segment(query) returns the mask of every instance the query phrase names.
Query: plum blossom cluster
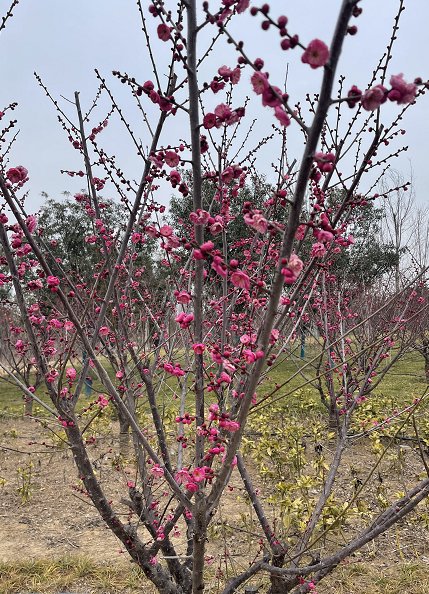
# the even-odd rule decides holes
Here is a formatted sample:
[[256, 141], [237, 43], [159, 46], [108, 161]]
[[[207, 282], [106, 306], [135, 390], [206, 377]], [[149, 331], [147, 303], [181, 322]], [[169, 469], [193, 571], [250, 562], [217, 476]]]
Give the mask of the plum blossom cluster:
[[170, 167], [173, 168], [178, 166], [180, 162], [180, 157], [177, 151], [183, 152], [185, 147], [182, 143], [177, 150], [168, 149], [159, 151], [149, 157], [152, 162], [156, 164], [157, 167], [161, 168], [165, 164]]
[[[239, 424], [235, 421], [231, 420], [228, 413], [220, 411], [220, 407], [216, 402], [210, 405], [206, 422], [199, 426], [197, 430], [199, 435], [206, 437], [209, 443], [209, 447], [204, 456], [203, 460], [208, 463], [218, 456], [224, 456], [225, 452], [225, 433], [233, 433], [239, 429]], [[177, 482], [184, 485], [186, 489], [192, 493], [198, 491], [198, 483], [205, 481], [211, 482], [214, 477], [214, 470], [208, 466], [184, 469], [177, 472], [175, 477]], [[195, 421], [195, 416], [185, 412], [185, 415], [176, 417], [176, 422], [185, 425], [190, 425]], [[182, 443], [182, 447], [186, 447], [186, 438], [180, 436], [176, 439]], [[236, 464], [235, 458], [232, 465]]]
[[194, 319], [194, 313], [189, 313], [181, 312], [176, 316], [175, 320], [179, 325], [182, 329], [190, 328], [189, 327]]
[[232, 69], [224, 65], [218, 69], [218, 76], [213, 78], [213, 79], [210, 83], [209, 87], [215, 94], [224, 89], [226, 83], [229, 82], [233, 85], [237, 85], [240, 80], [241, 76], [241, 70], [239, 66]]
[[198, 491], [199, 487], [199, 483], [206, 481], [210, 484], [214, 477], [214, 472], [212, 468], [208, 466], [202, 466], [200, 467], [195, 467], [193, 470], [189, 469], [182, 469], [176, 472], [175, 479], [178, 484], [183, 484], [186, 490], [190, 493], [194, 493]]
[[203, 8], [207, 13], [207, 18], [209, 22], [213, 24], [215, 23], [220, 26], [232, 15], [234, 11], [238, 14], [245, 12], [249, 6], [251, 0], [222, 0], [220, 9], [218, 11], [214, 16], [208, 13], [209, 3], [206, 1], [203, 2]]
[[181, 377], [185, 375], [185, 371], [182, 369], [180, 364], [176, 364], [168, 362], [166, 362], [161, 365], [162, 369], [167, 373], [172, 375], [176, 377]]
[[[202, 209], [199, 209], [195, 212], [191, 212], [189, 216], [190, 221], [195, 225], [200, 225], [207, 226], [209, 232], [213, 235], [218, 235], [224, 229], [225, 223], [224, 217], [220, 215], [211, 216], [210, 213]], [[229, 169], [233, 170], [233, 167], [227, 167], [225, 172]]]
[[[261, 24], [261, 28], [266, 31], [272, 26], [278, 29], [281, 40], [280, 46], [284, 50], [288, 50], [299, 46], [304, 48], [304, 52], [301, 58], [302, 62], [309, 65], [313, 69], [323, 66], [328, 62], [330, 55], [329, 49], [325, 43], [319, 39], [312, 40], [305, 48], [300, 42], [297, 34], [291, 35], [287, 28], [288, 20], [287, 16], [283, 15], [279, 16], [276, 21], [271, 18], [269, 14], [270, 10], [270, 6], [265, 3], [260, 8], [253, 6], [250, 11], [252, 16], [256, 16], [259, 12], [265, 17]], [[353, 31], [354, 34], [357, 30]]]
[[245, 107], [240, 107], [233, 109], [227, 104], [222, 103], [217, 106], [213, 112], [206, 113], [203, 119], [203, 125], [205, 129], [209, 130], [213, 128], [219, 128], [223, 126], [230, 126], [238, 123], [245, 114]]
[[134, 79], [129, 79], [127, 75], [122, 75], [119, 71], [114, 71], [113, 75], [117, 76], [123, 84], [127, 83], [136, 88], [134, 92], [138, 96], [146, 95], [152, 103], [157, 104], [161, 112], [170, 113], [175, 116], [178, 108], [175, 105], [173, 95], [166, 96], [159, 90], [155, 90], [155, 86], [153, 82], [149, 80], [141, 85], [137, 84]]
[[262, 234], [266, 233], [268, 229], [268, 223], [267, 219], [263, 216], [262, 211], [256, 209], [252, 211], [246, 212], [243, 217], [246, 224]]
[[15, 167], [10, 168], [6, 173], [6, 178], [13, 184], [17, 184], [20, 186], [24, 184], [28, 179], [28, 170], [20, 165]]
[[316, 152], [314, 155], [314, 160], [318, 169], [322, 173], [328, 173], [332, 172], [334, 168], [335, 156], [333, 153]]
[[256, 70], [251, 77], [252, 88], [256, 95], [261, 95], [262, 105], [273, 108], [275, 116], [282, 126], [286, 127], [290, 125], [291, 121], [289, 116], [285, 110], [284, 105], [288, 99], [288, 95], [283, 93], [279, 87], [271, 86], [268, 79], [268, 73], [261, 72], [260, 70]]
[[392, 75], [390, 79], [390, 89], [381, 84], [372, 87], [363, 93], [354, 85], [348, 93], [348, 97], [347, 102], [350, 107], [354, 107], [360, 101], [364, 109], [368, 111], [373, 111], [377, 109], [388, 100], [399, 105], [405, 105], [413, 102], [416, 96], [417, 90], [417, 82], [407, 83], [404, 79], [404, 75], [401, 73], [396, 75]]

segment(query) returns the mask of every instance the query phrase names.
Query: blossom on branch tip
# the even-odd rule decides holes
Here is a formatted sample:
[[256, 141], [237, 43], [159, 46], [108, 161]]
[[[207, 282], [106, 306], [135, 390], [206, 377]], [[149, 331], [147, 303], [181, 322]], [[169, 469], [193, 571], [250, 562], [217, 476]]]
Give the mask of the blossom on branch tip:
[[311, 68], [315, 69], [325, 65], [328, 62], [330, 54], [329, 50], [326, 44], [322, 41], [318, 39], [313, 39], [308, 45], [303, 54], [301, 58], [302, 62], [308, 64]]
[[403, 74], [401, 72], [400, 74], [391, 76], [390, 83], [392, 87], [387, 96], [390, 101], [396, 102], [400, 105], [410, 103], [414, 100], [416, 95], [417, 87], [415, 83], [406, 83], [403, 78]]
[[154, 464], [156, 465], [153, 465], [150, 471], [152, 475], [156, 478], [160, 478], [164, 476], [164, 469], [159, 466], [159, 464]]
[[104, 394], [100, 394], [97, 399], [96, 404], [102, 409], [107, 407], [109, 403], [109, 401]]
[[177, 377], [181, 377], [185, 375], [185, 371], [181, 368], [179, 364], [163, 363], [162, 367], [166, 372], [171, 374]]
[[28, 170], [24, 167], [20, 165], [20, 166], [15, 167], [11, 168], [6, 172], [6, 176], [9, 181], [14, 184], [17, 183], [21, 183], [27, 180], [28, 172]]

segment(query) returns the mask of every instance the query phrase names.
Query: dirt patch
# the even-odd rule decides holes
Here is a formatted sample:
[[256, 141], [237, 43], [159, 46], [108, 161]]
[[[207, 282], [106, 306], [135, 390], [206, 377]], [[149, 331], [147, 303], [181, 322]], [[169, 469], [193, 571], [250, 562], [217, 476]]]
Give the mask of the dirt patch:
[[[120, 544], [105, 526], [95, 509], [80, 490], [80, 483], [70, 450], [51, 446], [51, 441], [41, 430], [40, 425], [33, 421], [16, 419], [1, 422], [0, 439], [2, 450], [0, 469], [3, 485], [0, 489], [0, 561], [4, 562], [30, 558], [58, 557], [75, 553], [85, 553], [95, 560], [103, 561], [116, 559], [121, 556]], [[98, 451], [105, 450], [107, 444], [91, 445], [93, 456], [96, 460]], [[114, 481], [108, 489], [112, 495], [119, 495], [119, 484], [116, 490]], [[114, 456], [113, 449], [106, 459]]]
[[[106, 527], [82, 489], [70, 450], [61, 445], [60, 441], [36, 421], [15, 418], [0, 420], [0, 563], [14, 563], [29, 560], [50, 560], [86, 556], [94, 564], [131, 567], [128, 556], [123, 550], [121, 544]], [[228, 567], [245, 567], [246, 561], [258, 548], [259, 531], [246, 503], [238, 478], [234, 479], [209, 533], [208, 558], [213, 560], [213, 574]], [[391, 532], [385, 534], [348, 560], [347, 564], [358, 565], [368, 563], [381, 569], [412, 562], [418, 564], [420, 574], [429, 584], [429, 534], [423, 522], [410, 517]], [[121, 503], [127, 478], [132, 478], [132, 469], [122, 468], [118, 464], [117, 428], [113, 427], [107, 435], [102, 435], [88, 449], [101, 483], [116, 512], [126, 522], [129, 511], [127, 506]], [[398, 444], [404, 459], [402, 471], [397, 473], [393, 467], [396, 462], [386, 461], [372, 479], [375, 490], [378, 481], [380, 493], [384, 488], [394, 493], [406, 487], [401, 478], [391, 479], [395, 475], [414, 481], [423, 468], [415, 448]], [[344, 485], [344, 501], [350, 496], [352, 473], [358, 480], [363, 480], [369, 468], [368, 452], [362, 447], [348, 451], [345, 456], [346, 475], [339, 479]], [[355, 525], [345, 525], [338, 538], [348, 540], [355, 531]], [[185, 552], [182, 534], [175, 539], [179, 555]], [[330, 591], [329, 580], [318, 587], [319, 594]], [[375, 499], [368, 498], [366, 502], [370, 510], [377, 511]], [[229, 558], [221, 560], [226, 550]], [[344, 574], [345, 568], [337, 571]], [[221, 582], [226, 581], [223, 573]]]

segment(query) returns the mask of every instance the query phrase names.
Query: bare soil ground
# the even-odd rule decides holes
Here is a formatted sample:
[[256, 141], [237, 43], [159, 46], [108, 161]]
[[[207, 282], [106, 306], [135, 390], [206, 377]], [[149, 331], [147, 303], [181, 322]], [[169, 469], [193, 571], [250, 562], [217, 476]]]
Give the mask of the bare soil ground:
[[[56, 559], [76, 559], [77, 567], [84, 557], [91, 560], [91, 567], [99, 566], [111, 569], [99, 572], [97, 579], [84, 571], [77, 575], [67, 590], [75, 592], [142, 592], [141, 587], [134, 589], [128, 580], [120, 579], [126, 572], [135, 572], [121, 548], [121, 544], [107, 529], [81, 488], [70, 451], [33, 420], [15, 419], [0, 419], [0, 563], [5, 567], [32, 561], [45, 563], [44, 567]], [[320, 585], [317, 592], [338, 594], [391, 593], [429, 594], [429, 533], [422, 523], [411, 520], [403, 523], [397, 530], [385, 535], [349, 560], [329, 581]], [[91, 455], [103, 484], [117, 511], [126, 518], [128, 508], [119, 502], [124, 495], [123, 486], [127, 478], [132, 478], [132, 469], [119, 468], [117, 462], [117, 445], [112, 432], [91, 446]], [[43, 591], [62, 592], [65, 583], [53, 578], [61, 569], [51, 569], [51, 578], [27, 581], [9, 579], [9, 585], [0, 579], [0, 594], [11, 594], [18, 592]], [[237, 560], [255, 544], [239, 531], [228, 534], [228, 550]], [[222, 512], [232, 526], [246, 510], [237, 501], [237, 491], [228, 493], [228, 500]], [[415, 451], [405, 445], [403, 452], [408, 458], [406, 471], [413, 480], [422, 466]], [[368, 465], [366, 452], [353, 451], [353, 471], [363, 475]], [[218, 534], [212, 533], [208, 552], [214, 556], [224, 546], [222, 530]], [[143, 579], [135, 573], [136, 584]], [[145, 586], [145, 592], [151, 592], [151, 587]]]
[[[59, 557], [67, 554], [84, 553], [98, 561], [116, 560], [120, 555], [120, 544], [105, 527], [96, 510], [79, 490], [79, 481], [71, 453], [67, 448], [54, 448], [48, 436], [42, 434], [38, 424], [28, 420], [1, 421], [0, 440], [2, 447], [0, 467], [0, 476], [6, 481], [0, 489], [0, 561], [5, 562], [32, 558]], [[111, 490], [113, 497], [120, 494], [112, 483]], [[102, 444], [92, 446], [95, 453]], [[113, 450], [105, 458], [113, 457]]]

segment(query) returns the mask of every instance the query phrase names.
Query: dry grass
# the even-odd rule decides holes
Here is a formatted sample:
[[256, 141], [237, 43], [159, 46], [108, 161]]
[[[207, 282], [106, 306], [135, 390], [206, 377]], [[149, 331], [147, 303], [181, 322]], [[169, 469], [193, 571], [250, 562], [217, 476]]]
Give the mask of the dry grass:
[[369, 562], [354, 563], [337, 568], [333, 575], [322, 582], [318, 588], [319, 594], [429, 594], [429, 558], [426, 563], [422, 561], [397, 563]]
[[[155, 594], [155, 590], [137, 567], [126, 563], [98, 564], [83, 556], [77, 556], [51, 560], [28, 561], [0, 564], [0, 594], [24, 594], [32, 592], [43, 594], [55, 594], [66, 590], [78, 594], [142, 594]], [[317, 588], [318, 594], [429, 594], [429, 559], [414, 562], [406, 561], [399, 563], [380, 561], [376, 564], [370, 561], [354, 562], [337, 568], [334, 574], [322, 582]]]
[[11, 594], [35, 592], [43, 594], [51, 594], [67, 590], [78, 593], [93, 594], [97, 593], [110, 594], [118, 593], [125, 594], [141, 594], [143, 585], [145, 594], [153, 594], [155, 591], [139, 569], [129, 563], [97, 564], [87, 557], [81, 556], [67, 556], [56, 560], [33, 560], [0, 564], [0, 594]]

